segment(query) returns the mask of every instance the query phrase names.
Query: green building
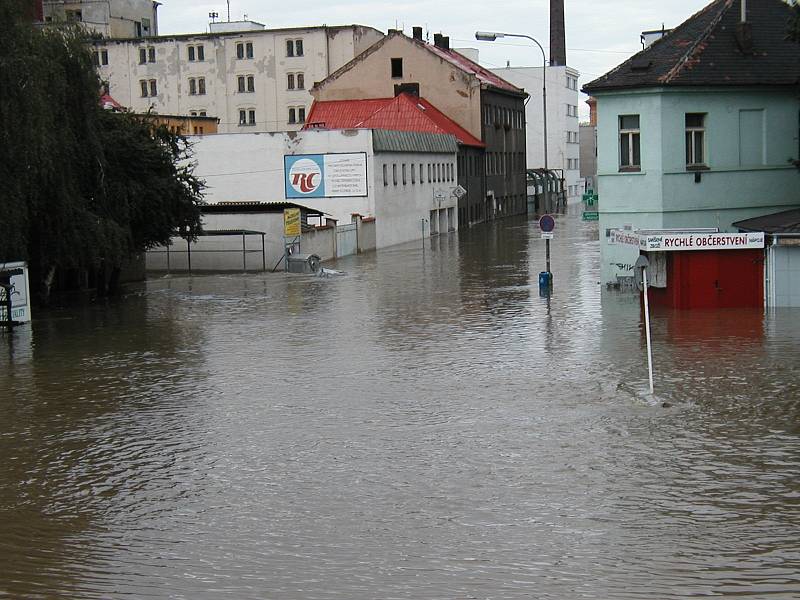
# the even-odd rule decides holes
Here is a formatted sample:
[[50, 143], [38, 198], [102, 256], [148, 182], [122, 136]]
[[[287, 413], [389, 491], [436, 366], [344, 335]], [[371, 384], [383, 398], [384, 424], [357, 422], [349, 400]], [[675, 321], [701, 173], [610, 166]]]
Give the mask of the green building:
[[615, 282], [631, 275], [636, 250], [611, 244], [610, 229], [658, 229], [715, 227], [722, 231], [736, 231], [733, 222], [800, 206], [800, 45], [786, 39], [791, 7], [781, 0], [716, 0], [660, 39], [613, 70], [585, 86], [584, 91], [598, 99], [598, 190], [600, 197], [600, 227], [603, 282]]

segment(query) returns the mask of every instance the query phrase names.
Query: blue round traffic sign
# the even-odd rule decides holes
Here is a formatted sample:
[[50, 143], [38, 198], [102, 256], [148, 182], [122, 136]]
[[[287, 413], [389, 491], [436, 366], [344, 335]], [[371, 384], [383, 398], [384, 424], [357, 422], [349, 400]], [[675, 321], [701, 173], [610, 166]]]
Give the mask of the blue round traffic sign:
[[553, 231], [555, 227], [555, 222], [554, 218], [550, 215], [545, 214], [539, 220], [540, 231], [548, 233]]

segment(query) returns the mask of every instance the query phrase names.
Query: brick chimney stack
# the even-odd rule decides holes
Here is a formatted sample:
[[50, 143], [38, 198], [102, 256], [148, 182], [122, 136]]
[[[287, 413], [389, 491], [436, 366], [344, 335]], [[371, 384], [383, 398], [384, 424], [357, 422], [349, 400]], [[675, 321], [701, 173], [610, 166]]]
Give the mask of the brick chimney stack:
[[550, 0], [550, 66], [566, 66], [565, 17], [564, 0]]

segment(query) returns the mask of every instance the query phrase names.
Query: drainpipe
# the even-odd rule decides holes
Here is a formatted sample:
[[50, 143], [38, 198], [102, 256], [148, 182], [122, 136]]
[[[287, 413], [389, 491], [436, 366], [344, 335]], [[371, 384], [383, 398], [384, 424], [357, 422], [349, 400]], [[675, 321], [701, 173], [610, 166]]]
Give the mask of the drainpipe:
[[746, 0], [741, 0], [741, 18], [740, 20], [743, 24], [747, 22], [746, 15]]

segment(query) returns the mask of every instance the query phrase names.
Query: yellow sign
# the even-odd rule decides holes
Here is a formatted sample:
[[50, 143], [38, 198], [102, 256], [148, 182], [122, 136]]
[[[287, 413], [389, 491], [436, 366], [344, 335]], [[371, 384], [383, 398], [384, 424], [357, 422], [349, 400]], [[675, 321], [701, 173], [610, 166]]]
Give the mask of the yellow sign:
[[284, 210], [284, 235], [287, 237], [297, 237], [301, 235], [301, 212], [299, 208], [288, 208]]

